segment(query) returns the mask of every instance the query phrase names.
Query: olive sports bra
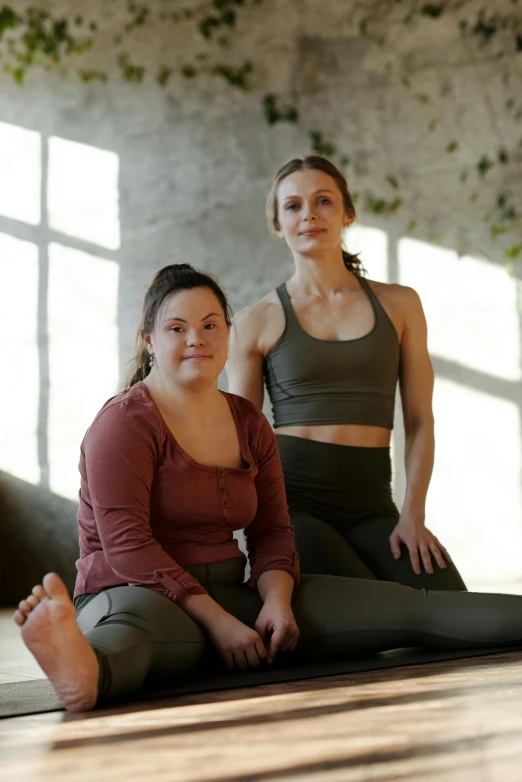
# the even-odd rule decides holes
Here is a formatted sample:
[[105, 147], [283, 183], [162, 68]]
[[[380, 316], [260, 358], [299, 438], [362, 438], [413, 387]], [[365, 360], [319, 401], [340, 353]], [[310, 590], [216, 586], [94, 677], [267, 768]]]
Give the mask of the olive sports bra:
[[374, 313], [374, 326], [368, 334], [352, 340], [320, 340], [309, 335], [300, 327], [284, 283], [276, 289], [284, 311], [286, 322], [284, 332], [266, 358], [264, 366], [265, 381], [272, 404], [275, 427], [299, 425], [350, 424], [371, 425], [393, 429], [395, 394], [399, 369], [399, 341], [395, 328], [366, 280], [356, 274], [357, 280], [368, 297]]

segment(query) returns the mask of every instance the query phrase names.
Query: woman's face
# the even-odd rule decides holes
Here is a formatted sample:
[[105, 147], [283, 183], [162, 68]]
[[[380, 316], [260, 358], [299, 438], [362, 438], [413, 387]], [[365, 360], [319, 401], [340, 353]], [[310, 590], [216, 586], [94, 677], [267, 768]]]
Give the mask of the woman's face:
[[278, 234], [286, 241], [291, 250], [303, 255], [308, 255], [323, 251], [340, 247], [343, 229], [354, 220], [353, 212], [346, 212], [341, 193], [334, 179], [321, 170], [303, 170], [292, 173], [282, 180], [277, 191], [278, 216], [279, 226]]
[[194, 289], [175, 292], [166, 297], [159, 309], [153, 333], [143, 337], [150, 351], [154, 353], [155, 360], [152, 371], [160, 374], [164, 380], [171, 381], [196, 391], [215, 383], [227, 360], [229, 330], [221, 304], [213, 292], [209, 288], [199, 287]]

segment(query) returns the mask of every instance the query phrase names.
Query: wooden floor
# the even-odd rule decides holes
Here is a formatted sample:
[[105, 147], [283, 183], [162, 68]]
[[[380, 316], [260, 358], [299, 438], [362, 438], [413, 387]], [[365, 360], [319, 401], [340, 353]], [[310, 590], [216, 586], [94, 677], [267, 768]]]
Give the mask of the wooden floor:
[[[102, 710], [86, 715], [67, 715], [62, 712], [0, 720], [0, 779], [12, 782], [95, 782], [132, 780], [162, 782], [247, 782], [289, 780], [297, 782], [333, 782], [409, 780], [419, 782], [519, 782], [522, 778], [522, 653], [420, 666], [162, 700], [129, 709]], [[11, 623], [10, 612], [0, 610], [0, 682], [17, 681], [44, 676], [19, 640], [19, 630]]]

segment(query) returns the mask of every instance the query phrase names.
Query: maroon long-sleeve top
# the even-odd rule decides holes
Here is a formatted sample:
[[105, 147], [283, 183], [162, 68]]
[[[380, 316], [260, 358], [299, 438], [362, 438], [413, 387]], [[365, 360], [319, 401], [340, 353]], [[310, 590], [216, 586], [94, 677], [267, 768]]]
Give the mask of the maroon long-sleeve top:
[[80, 462], [81, 483], [79, 512], [80, 554], [75, 594], [97, 593], [107, 588], [123, 585], [138, 585], [160, 592], [175, 602], [187, 593], [204, 594], [207, 590], [184, 569], [192, 565], [217, 562], [232, 558], [246, 559], [233, 536], [233, 530], [244, 529], [251, 567], [249, 585], [255, 587], [261, 574], [269, 570], [287, 570], [298, 583], [299, 567], [292, 528], [290, 524], [281, 466], [275, 437], [267, 420], [254, 403], [233, 394], [225, 394], [235, 421], [242, 455], [247, 468], [235, 469], [201, 465], [179, 446], [164, 422], [144, 383], [139, 382], [128, 390], [109, 400], [97, 415], [82, 443]]

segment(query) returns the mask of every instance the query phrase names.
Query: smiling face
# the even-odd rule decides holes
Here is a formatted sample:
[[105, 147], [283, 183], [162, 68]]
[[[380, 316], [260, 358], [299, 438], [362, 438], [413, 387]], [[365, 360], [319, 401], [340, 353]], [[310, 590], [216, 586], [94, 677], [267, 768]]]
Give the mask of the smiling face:
[[167, 383], [173, 382], [179, 385], [196, 390], [204, 388], [217, 382], [218, 376], [223, 369], [227, 358], [229, 330], [221, 304], [214, 293], [208, 287], [199, 287], [189, 290], [178, 291], [167, 296], [159, 308], [152, 334], [143, 334], [144, 341], [150, 352], [154, 354], [154, 365], [150, 373], [158, 375]]
[[333, 178], [321, 170], [305, 169], [288, 174], [280, 183], [277, 190], [277, 232], [287, 243], [291, 250], [302, 255], [308, 255], [327, 250], [332, 250], [341, 246], [343, 229], [353, 222], [354, 216], [353, 210], [346, 210], [342, 194]]

